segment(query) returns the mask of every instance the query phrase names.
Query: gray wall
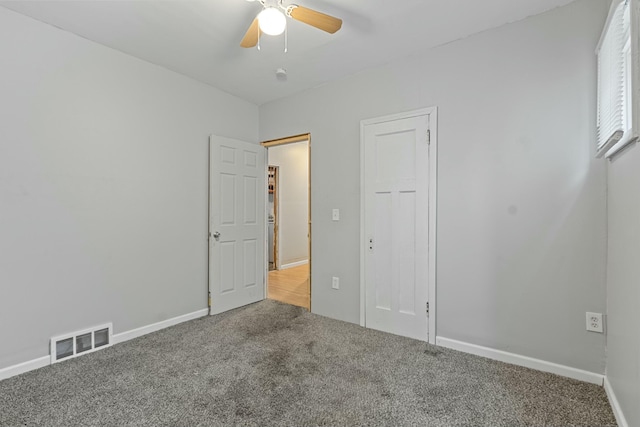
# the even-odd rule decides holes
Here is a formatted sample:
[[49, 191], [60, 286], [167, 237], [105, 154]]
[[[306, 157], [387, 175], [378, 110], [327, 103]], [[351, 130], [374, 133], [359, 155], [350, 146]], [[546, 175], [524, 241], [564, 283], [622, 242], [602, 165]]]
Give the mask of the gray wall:
[[[313, 255], [312, 306], [315, 313], [355, 323], [359, 321], [359, 218], [360, 212], [359, 123], [363, 119], [430, 106], [439, 107], [439, 142], [437, 278], [437, 335], [600, 373], [604, 373], [604, 335], [585, 332], [585, 311], [605, 312], [606, 205], [605, 163], [594, 159], [596, 80], [594, 50], [607, 13], [607, 3], [599, 0], [582, 0], [553, 11], [458, 41], [309, 91], [260, 106], [260, 140], [312, 132], [312, 179]], [[341, 222], [331, 222], [331, 208], [341, 208]], [[331, 290], [331, 276], [341, 277], [341, 290]]]
[[47, 355], [49, 337], [111, 321], [117, 333], [206, 308], [207, 273], [208, 137], [211, 133], [257, 142], [258, 108], [252, 104], [166, 70], [6, 10], [0, 6], [0, 182], [0, 368]]
[[308, 158], [308, 141], [272, 147], [268, 149], [268, 165], [279, 166], [278, 200], [279, 204], [279, 264], [283, 265], [308, 259], [308, 179], [309, 167]]
[[607, 325], [607, 377], [621, 406], [629, 426], [640, 426], [640, 338], [640, 261], [640, 146], [633, 145], [613, 158], [608, 167], [608, 216], [609, 238], [608, 244]]

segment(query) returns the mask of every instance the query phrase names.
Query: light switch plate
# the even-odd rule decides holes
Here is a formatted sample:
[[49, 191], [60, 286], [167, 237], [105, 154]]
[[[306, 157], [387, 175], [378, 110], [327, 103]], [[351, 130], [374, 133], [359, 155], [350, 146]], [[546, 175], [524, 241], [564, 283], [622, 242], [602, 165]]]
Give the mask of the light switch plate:
[[335, 221], [339, 221], [340, 217], [340, 213], [339, 209], [335, 208], [332, 211], [332, 220]]

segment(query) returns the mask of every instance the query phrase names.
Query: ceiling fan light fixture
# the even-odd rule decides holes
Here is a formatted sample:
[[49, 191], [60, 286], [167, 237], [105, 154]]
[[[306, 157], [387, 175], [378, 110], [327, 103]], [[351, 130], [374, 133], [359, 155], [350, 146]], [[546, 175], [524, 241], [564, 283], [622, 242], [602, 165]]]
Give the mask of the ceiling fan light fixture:
[[274, 7], [268, 7], [261, 11], [258, 15], [259, 26], [260, 30], [266, 34], [275, 36], [283, 33], [285, 29], [286, 25], [286, 18], [284, 14], [279, 10]]

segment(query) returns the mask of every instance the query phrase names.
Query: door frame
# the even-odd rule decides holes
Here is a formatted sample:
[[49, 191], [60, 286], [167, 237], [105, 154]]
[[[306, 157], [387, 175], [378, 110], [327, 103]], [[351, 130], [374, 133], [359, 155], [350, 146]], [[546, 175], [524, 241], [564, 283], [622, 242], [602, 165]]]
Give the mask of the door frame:
[[360, 326], [366, 326], [366, 273], [365, 268], [366, 246], [365, 213], [365, 193], [364, 189], [365, 179], [365, 126], [422, 116], [429, 116], [428, 122], [429, 137], [429, 174], [428, 197], [429, 209], [428, 232], [429, 247], [428, 262], [429, 273], [428, 278], [428, 296], [429, 308], [428, 343], [436, 345], [436, 259], [437, 241], [436, 237], [437, 194], [437, 107], [431, 107], [368, 119], [361, 120], [360, 125], [360, 180], [361, 184], [360, 207]]
[[[268, 149], [272, 147], [307, 141], [308, 151], [308, 246], [309, 268], [309, 274], [308, 278], [309, 284], [309, 311], [312, 312], [312, 291], [312, 248], [312, 215], [311, 210], [312, 206], [311, 201], [311, 180], [312, 172], [311, 157], [312, 145], [311, 132], [287, 137], [264, 141], [259, 144], [267, 149], [266, 161], [268, 170], [269, 157], [268, 156]], [[268, 257], [266, 257], [265, 299], [267, 297], [268, 289]], [[268, 208], [268, 196], [265, 201], [265, 212]], [[265, 245], [268, 245], [268, 236], [265, 243]]]
[[[273, 193], [274, 203], [274, 249], [274, 270], [280, 270], [279, 253], [279, 240], [278, 236], [279, 232], [279, 201], [278, 197], [279, 187], [279, 166], [273, 166], [268, 164], [268, 158], [267, 160], [268, 169], [269, 171], [272, 167], [274, 171], [274, 189]], [[267, 250], [270, 251], [272, 249], [267, 246]], [[267, 260], [269, 256], [269, 252], [267, 254]], [[267, 206], [268, 204], [268, 196], [267, 198]], [[268, 218], [268, 211], [267, 216]], [[268, 238], [268, 231], [267, 236]]]

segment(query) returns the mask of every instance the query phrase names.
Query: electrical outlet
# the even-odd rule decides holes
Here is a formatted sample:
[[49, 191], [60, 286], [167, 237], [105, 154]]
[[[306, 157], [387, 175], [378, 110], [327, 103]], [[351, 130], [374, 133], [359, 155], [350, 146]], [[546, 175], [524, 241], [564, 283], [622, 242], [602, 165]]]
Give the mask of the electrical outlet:
[[604, 333], [603, 322], [603, 317], [601, 313], [586, 312], [586, 327], [587, 331], [591, 331], [600, 333]]
[[339, 278], [337, 277], [333, 277], [332, 280], [332, 288], [335, 289], [339, 289]]

